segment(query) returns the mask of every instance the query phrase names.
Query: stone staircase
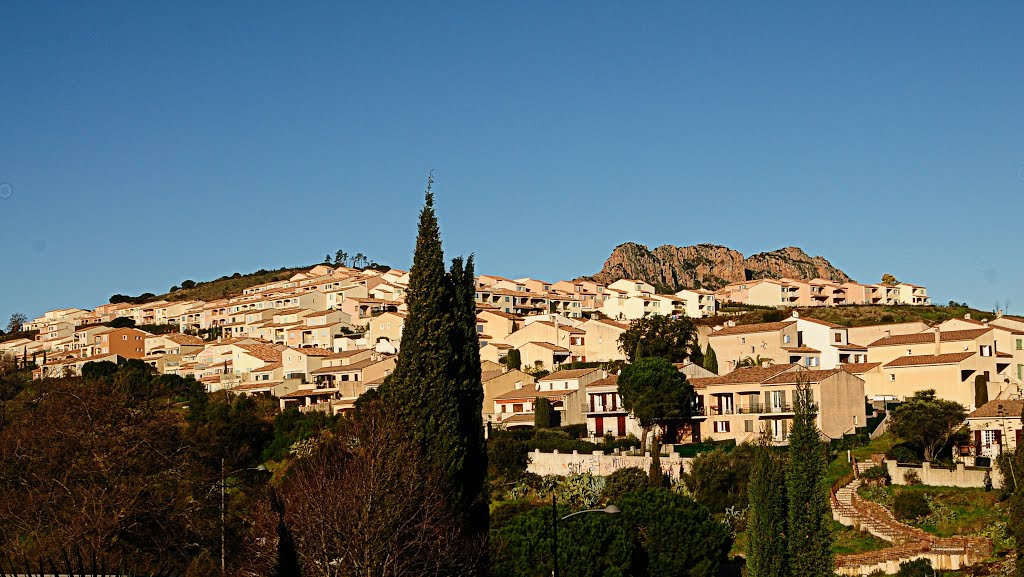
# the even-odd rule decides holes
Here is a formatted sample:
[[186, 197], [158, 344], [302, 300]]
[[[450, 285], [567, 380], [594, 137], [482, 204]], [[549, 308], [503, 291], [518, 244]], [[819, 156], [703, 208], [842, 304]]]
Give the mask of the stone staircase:
[[867, 575], [879, 570], [892, 574], [897, 572], [901, 563], [920, 558], [928, 558], [936, 570], [956, 570], [991, 556], [992, 546], [990, 540], [979, 537], [962, 537], [940, 538], [898, 521], [890, 511], [882, 505], [860, 498], [857, 491], [862, 482], [859, 476], [861, 472], [879, 463], [869, 460], [860, 463], [854, 460], [853, 471], [833, 485], [831, 497], [833, 518], [842, 523], [870, 533], [893, 544], [890, 548], [863, 553], [837, 556], [836, 569], [839, 574], [852, 576]]

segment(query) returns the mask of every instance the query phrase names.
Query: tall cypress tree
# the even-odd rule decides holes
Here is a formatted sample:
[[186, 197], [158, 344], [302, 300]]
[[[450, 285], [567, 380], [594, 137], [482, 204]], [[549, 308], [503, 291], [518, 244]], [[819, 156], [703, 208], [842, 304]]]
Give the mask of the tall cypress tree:
[[788, 577], [790, 572], [786, 539], [788, 508], [786, 489], [786, 470], [784, 459], [772, 447], [770, 432], [766, 428], [757, 443], [749, 478], [748, 491], [749, 505], [748, 514], [747, 577]]
[[834, 573], [834, 561], [832, 553], [832, 538], [827, 516], [830, 510], [829, 489], [826, 478], [827, 458], [826, 449], [816, 425], [816, 414], [813, 409], [808, 388], [803, 384], [798, 382], [794, 403], [793, 425], [789, 440], [790, 463], [787, 482], [789, 519], [787, 535], [791, 575], [795, 577], [832, 577]]
[[406, 297], [408, 311], [396, 367], [379, 391], [384, 401], [402, 419], [409, 434], [422, 448], [428, 465], [443, 474], [451, 504], [465, 517], [467, 530], [472, 536], [487, 535], [487, 506], [484, 484], [486, 472], [486, 453], [483, 436], [482, 410], [483, 394], [476, 323], [474, 266], [472, 256], [465, 262], [460, 258], [454, 260], [449, 273], [446, 269], [429, 180], [425, 203], [420, 215], [418, 234]]
[[714, 350], [711, 346], [709, 341], [706, 347], [703, 359], [703, 368], [713, 373], [718, 374], [718, 367], [717, 356]]
[[488, 532], [489, 504], [485, 489], [487, 465], [487, 459], [482, 412], [484, 397], [481, 375], [480, 347], [476, 326], [476, 286], [474, 257], [470, 255], [463, 264], [462, 258], [453, 259], [450, 276], [452, 283], [455, 321], [452, 339], [456, 346], [452, 365], [457, 403], [458, 433], [461, 448], [464, 452], [464, 460], [454, 479], [458, 483], [462, 508], [469, 513], [470, 527], [484, 535]]

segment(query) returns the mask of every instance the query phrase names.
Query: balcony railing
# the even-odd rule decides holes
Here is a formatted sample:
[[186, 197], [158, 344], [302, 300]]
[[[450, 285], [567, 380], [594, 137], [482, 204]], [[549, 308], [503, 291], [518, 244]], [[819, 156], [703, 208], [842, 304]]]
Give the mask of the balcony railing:
[[[711, 416], [754, 414], [782, 414], [795, 412], [793, 404], [782, 404], [778, 405], [757, 403], [757, 404], [742, 405], [728, 408], [713, 406], [705, 409], [705, 414]], [[817, 411], [818, 407], [817, 403], [811, 402], [811, 411]]]

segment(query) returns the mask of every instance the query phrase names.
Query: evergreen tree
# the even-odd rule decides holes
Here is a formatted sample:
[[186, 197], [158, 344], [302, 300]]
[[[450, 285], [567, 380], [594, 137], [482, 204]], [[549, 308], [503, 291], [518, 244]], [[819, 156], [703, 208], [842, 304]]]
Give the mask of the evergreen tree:
[[521, 354], [518, 349], [511, 349], [508, 353], [505, 358], [505, 362], [506, 366], [510, 369], [514, 369], [518, 370], [522, 368]]
[[1014, 489], [1009, 500], [1008, 530], [1015, 540], [1017, 553], [1016, 557], [1015, 572], [1016, 577], [1024, 577], [1024, 446], [1018, 445], [1015, 451], [1009, 458], [1009, 465], [1012, 469], [1011, 475], [1004, 474], [1004, 478], [1008, 476], [1013, 477]]
[[476, 284], [474, 259], [472, 255], [463, 262], [461, 258], [453, 259], [451, 270], [456, 331], [451, 336], [457, 344], [456, 357], [453, 362], [458, 413], [458, 430], [461, 447], [465, 452], [462, 468], [453, 473], [462, 499], [463, 510], [468, 512], [471, 534], [474, 530], [485, 536], [488, 532], [489, 502], [485, 489], [487, 466], [486, 445], [482, 412], [484, 398], [479, 350], [479, 340], [476, 328]]
[[541, 397], [535, 397], [534, 404], [534, 428], [538, 430], [540, 429], [549, 428], [552, 426], [551, 403], [547, 398]]
[[465, 261], [456, 258], [447, 273], [429, 180], [425, 203], [420, 215], [418, 234], [406, 297], [408, 311], [396, 367], [380, 390], [387, 405], [394, 408], [412, 439], [423, 451], [427, 465], [441, 472], [453, 507], [465, 516], [470, 534], [485, 535], [487, 530], [487, 506], [484, 488], [486, 461], [482, 417], [483, 394], [476, 323], [474, 267], [472, 257]]
[[748, 486], [749, 505], [747, 527], [747, 577], [788, 577], [789, 572], [786, 537], [787, 519], [786, 470], [783, 458], [772, 448], [770, 433], [766, 427], [756, 446]]
[[704, 354], [703, 364], [703, 368], [713, 373], [718, 374], [718, 363], [716, 354], [709, 341], [706, 347], [706, 350]]
[[794, 403], [793, 424], [789, 440], [790, 461], [787, 482], [789, 523], [786, 535], [789, 546], [790, 569], [792, 577], [832, 577], [834, 573], [834, 562], [831, 549], [832, 537], [828, 521], [830, 507], [829, 490], [826, 479], [827, 458], [826, 449], [818, 431], [809, 388], [798, 382]]

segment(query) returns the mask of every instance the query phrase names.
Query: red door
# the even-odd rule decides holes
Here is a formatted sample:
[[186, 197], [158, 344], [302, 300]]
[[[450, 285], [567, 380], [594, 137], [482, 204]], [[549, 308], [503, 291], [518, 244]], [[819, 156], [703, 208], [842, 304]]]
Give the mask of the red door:
[[622, 415], [617, 417], [618, 435], [620, 438], [626, 436], [626, 415]]
[[604, 435], [603, 417], [595, 417], [595, 426], [596, 430], [595, 432], [597, 437], [600, 437]]

